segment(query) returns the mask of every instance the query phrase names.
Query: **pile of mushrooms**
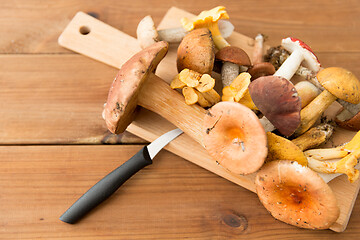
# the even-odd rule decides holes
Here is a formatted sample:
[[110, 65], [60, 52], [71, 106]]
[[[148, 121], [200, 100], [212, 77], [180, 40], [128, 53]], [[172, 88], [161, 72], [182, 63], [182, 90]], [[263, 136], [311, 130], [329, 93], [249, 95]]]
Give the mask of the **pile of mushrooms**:
[[[245, 51], [227, 42], [225, 38], [231, 35], [233, 28], [224, 7], [220, 6], [204, 12], [192, 19], [182, 18], [180, 28], [157, 30], [150, 16], [145, 17], [139, 24], [137, 31], [138, 40], [143, 50], [123, 65], [110, 90], [103, 116], [111, 132], [121, 133], [132, 120], [136, 104], [156, 112], [183, 130], [205, 148], [214, 161], [221, 167], [234, 174], [247, 174], [256, 173], [255, 183], [258, 196], [263, 205], [275, 218], [298, 227], [314, 229], [325, 229], [330, 227], [339, 217], [339, 208], [334, 194], [327, 183], [340, 174], [346, 174], [351, 183], [359, 179], [358, 162], [360, 155], [360, 82], [350, 71], [338, 67], [322, 68], [318, 59], [309, 46], [302, 41], [291, 37], [283, 39], [280, 46], [273, 48], [264, 56], [264, 37], [261, 33], [254, 38], [253, 63]], [[172, 80], [170, 86], [154, 75], [157, 64], [166, 54], [169, 44], [179, 43], [176, 60], [178, 73]], [[334, 148], [316, 148], [329, 141], [336, 125], [358, 131], [351, 141]], [[318, 124], [322, 114], [336, 100], [345, 107], [338, 115], [335, 122]], [[300, 75], [304, 80], [294, 84], [293, 75]], [[217, 92], [215, 86], [220, 86], [221, 91]], [[148, 103], [152, 101], [156, 102], [155, 107]], [[190, 116], [183, 115], [186, 111]]]

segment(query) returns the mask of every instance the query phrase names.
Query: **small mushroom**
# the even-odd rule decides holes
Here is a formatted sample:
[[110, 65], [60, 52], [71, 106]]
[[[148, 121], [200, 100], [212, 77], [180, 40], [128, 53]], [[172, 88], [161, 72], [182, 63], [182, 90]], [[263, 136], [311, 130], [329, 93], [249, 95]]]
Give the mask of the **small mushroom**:
[[282, 161], [273, 161], [266, 164], [257, 174], [255, 180], [257, 194], [261, 202], [274, 218], [284, 222], [298, 227], [312, 229], [327, 229], [336, 221], [339, 216], [340, 212], [335, 195], [325, 181], [316, 173], [310, 169], [301, 165], [294, 161], [280, 160]]
[[241, 69], [245, 72], [250, 65], [251, 67], [251, 62], [249, 57], [246, 53], [245, 51], [240, 48], [233, 46], [227, 46], [218, 51], [215, 56], [216, 61], [221, 61], [222, 63], [221, 72], [221, 76], [222, 82], [224, 87], [229, 86], [234, 79], [238, 76], [241, 70], [240, 67], [244, 67], [247, 69]]
[[224, 87], [222, 91], [223, 93], [222, 97], [222, 101], [228, 101], [237, 102], [242, 104], [248, 107], [253, 110], [258, 110], [258, 109], [253, 102], [250, 95], [248, 88], [250, 81], [251, 76], [248, 72], [243, 72], [236, 77], [229, 86]]
[[250, 83], [249, 90], [251, 97], [256, 106], [261, 112], [265, 116], [264, 120], [268, 120], [273, 125], [273, 129], [266, 127], [265, 131], [271, 131], [275, 128], [279, 130], [280, 133], [286, 136], [292, 135], [299, 125], [300, 121], [300, 109], [301, 111], [300, 99], [292, 83], [284, 78], [276, 76], [264, 76], [256, 79]]
[[201, 74], [211, 74], [214, 64], [215, 54], [215, 50], [210, 31], [205, 28], [200, 28], [192, 31], [184, 37], [179, 46], [177, 52], [177, 68], [179, 72], [186, 68], [193, 70]]
[[207, 28], [211, 31], [212, 35], [215, 45], [218, 49], [221, 49], [227, 46], [231, 45], [224, 39], [219, 30], [218, 23], [219, 19], [229, 19], [229, 17], [225, 10], [225, 7], [221, 6], [219, 6], [207, 11], [202, 11], [198, 16], [193, 19], [183, 18], [182, 17], [181, 22], [184, 28], [188, 31], [190, 31], [197, 28]]
[[232, 102], [220, 102], [209, 109], [204, 119], [203, 128], [203, 141], [206, 149], [216, 162], [233, 173], [238, 174], [249, 174], [257, 171], [263, 164], [267, 154], [267, 141], [265, 132], [254, 112], [248, 108], [238, 103]]
[[318, 81], [321, 83], [325, 90], [312, 101], [304, 108], [301, 111], [301, 121], [300, 125], [294, 134], [299, 135], [303, 133], [309, 129], [316, 121], [327, 108], [338, 98], [353, 104], [358, 104], [360, 101], [360, 83], [358, 79], [349, 71], [345, 69], [337, 67], [332, 67], [326, 68], [318, 72], [317, 77]]
[[302, 108], [306, 107], [309, 103], [317, 97], [320, 93], [319, 89], [311, 83], [307, 81], [301, 81], [297, 83], [294, 86], [298, 93], [301, 100], [301, 106]]
[[[172, 28], [157, 30], [154, 22], [151, 16], [149, 15], [143, 18], [139, 23], [137, 29], [137, 38], [142, 48], [149, 46], [154, 43], [160, 41], [165, 41], [171, 43], [179, 43], [189, 32], [182, 27]], [[225, 38], [229, 37], [232, 33], [235, 27], [229, 21], [225, 20], [219, 20], [218, 23], [220, 34]]]
[[264, 47], [263, 46], [264, 41], [264, 37], [262, 34], [258, 34], [255, 38], [254, 44], [253, 57], [253, 66], [251, 66], [248, 70], [248, 71], [252, 77], [251, 80], [254, 80], [259, 77], [264, 76], [273, 75], [275, 72], [275, 68], [271, 63], [263, 61], [264, 57], [263, 56]]
[[320, 69], [320, 63], [310, 47], [300, 40], [292, 37], [289, 37], [282, 40], [282, 46], [288, 51], [292, 53], [283, 63], [278, 70], [273, 74], [276, 76], [281, 76], [289, 80], [290, 80], [295, 73], [299, 67], [302, 62], [306, 67], [317, 73]]
[[337, 113], [335, 120], [336, 124], [342, 128], [354, 131], [359, 131], [360, 129], [360, 111], [356, 114], [355, 115], [350, 112], [346, 109], [343, 109], [338, 115]]

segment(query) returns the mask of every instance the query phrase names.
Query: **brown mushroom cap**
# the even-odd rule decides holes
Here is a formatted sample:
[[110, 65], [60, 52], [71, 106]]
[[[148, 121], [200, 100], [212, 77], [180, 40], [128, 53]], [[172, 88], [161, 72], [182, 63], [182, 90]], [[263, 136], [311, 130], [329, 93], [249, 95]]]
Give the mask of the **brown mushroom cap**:
[[204, 145], [208, 152], [216, 161], [216, 162], [235, 174], [248, 174], [257, 171], [263, 164], [267, 154], [267, 138], [264, 130], [255, 113], [241, 104], [233, 102], [220, 102], [209, 109], [204, 119], [203, 136]]
[[359, 112], [353, 116], [352, 117], [343, 119], [343, 117], [339, 115], [336, 116], [335, 120], [336, 124], [342, 128], [353, 131], [359, 131], [360, 129], [360, 112]]
[[264, 115], [275, 127], [282, 134], [289, 137], [296, 129], [299, 125], [301, 120], [300, 118], [301, 102], [296, 90], [291, 82], [284, 78], [277, 76], [264, 76], [256, 79], [250, 83], [249, 90], [252, 100], [258, 108]]
[[298, 227], [313, 229], [327, 229], [336, 221], [339, 216], [340, 211], [334, 194], [331, 189], [319, 175], [307, 167], [301, 165], [294, 161], [282, 160], [268, 163], [257, 173], [255, 181], [257, 193], [260, 200], [264, 206], [271, 214], [274, 218]]
[[354, 74], [347, 70], [343, 68], [337, 67], [331, 67], [323, 69], [317, 73], [317, 78], [321, 85], [332, 94], [338, 98], [353, 104], [358, 104], [360, 101], [360, 83]]
[[166, 54], [168, 50], [168, 43], [163, 41], [154, 44], [144, 49], [133, 56], [125, 63], [122, 66], [114, 80], [109, 91], [107, 101], [104, 107], [103, 116], [109, 131], [117, 134], [123, 132], [132, 121], [135, 115], [135, 109], [137, 105], [137, 97], [142, 85], [150, 73], [155, 70], [156, 67]]
[[251, 62], [249, 57], [245, 51], [240, 48], [233, 46], [228, 46], [221, 49], [216, 53], [215, 58], [217, 60], [219, 60], [223, 62], [230, 62], [236, 64], [240, 66], [251, 66]]
[[211, 74], [214, 65], [215, 53], [215, 47], [212, 38], [211, 32], [206, 28], [200, 28], [192, 31], [185, 36], [181, 42], [178, 48], [177, 55], [177, 68], [179, 73], [183, 69], [187, 68], [202, 74]]
[[248, 73], [252, 76], [250, 80], [254, 80], [262, 76], [264, 76], [273, 75], [275, 72], [275, 68], [271, 63], [267, 62], [261, 62], [252, 66], [248, 71]]

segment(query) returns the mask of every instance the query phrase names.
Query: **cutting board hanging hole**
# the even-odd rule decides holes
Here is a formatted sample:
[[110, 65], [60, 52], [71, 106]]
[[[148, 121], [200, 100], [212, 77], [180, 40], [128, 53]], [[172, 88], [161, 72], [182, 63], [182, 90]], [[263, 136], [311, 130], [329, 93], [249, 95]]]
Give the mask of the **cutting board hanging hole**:
[[85, 26], [81, 26], [79, 30], [79, 31], [82, 35], [86, 35], [90, 33], [90, 31], [91, 31], [89, 27]]

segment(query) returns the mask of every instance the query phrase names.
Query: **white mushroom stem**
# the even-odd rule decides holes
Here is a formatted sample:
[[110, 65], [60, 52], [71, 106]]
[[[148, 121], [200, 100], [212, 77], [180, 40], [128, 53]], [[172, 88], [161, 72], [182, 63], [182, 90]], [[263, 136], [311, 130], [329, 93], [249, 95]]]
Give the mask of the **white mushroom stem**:
[[[144, 48], [151, 45], [156, 42], [161, 41], [165, 41], [171, 43], [177, 43], [182, 42], [183, 37], [189, 32], [182, 27], [172, 28], [157, 30], [154, 22], [151, 16], [149, 15], [141, 20], [138, 25], [137, 30], [137, 38], [141, 47]], [[219, 20], [218, 25], [221, 36], [225, 38], [229, 37], [234, 31], [234, 27], [232, 23], [226, 20]]]
[[254, 44], [253, 57], [253, 65], [263, 62], [263, 51], [264, 47], [263, 46], [264, 40], [264, 36], [262, 34], [258, 34], [255, 38]]
[[260, 119], [259, 120], [260, 122], [264, 128], [265, 132], [271, 132], [275, 130], [276, 129], [272, 123], [264, 116]]
[[240, 66], [234, 63], [228, 62], [224, 62], [222, 66], [221, 73], [221, 77], [223, 85], [223, 87], [228, 86], [230, 85], [235, 78], [239, 75], [240, 71]]
[[295, 50], [283, 63], [277, 71], [275, 72], [274, 76], [280, 76], [285, 78], [289, 80], [291, 79], [299, 67], [304, 58], [302, 51], [298, 50]]

